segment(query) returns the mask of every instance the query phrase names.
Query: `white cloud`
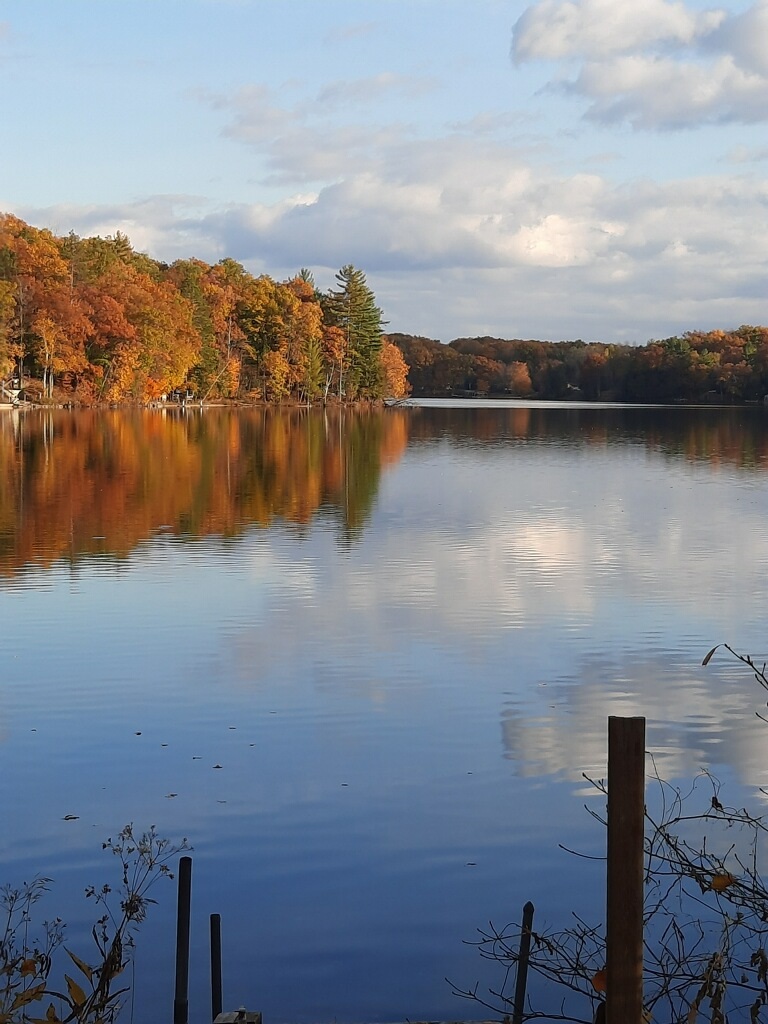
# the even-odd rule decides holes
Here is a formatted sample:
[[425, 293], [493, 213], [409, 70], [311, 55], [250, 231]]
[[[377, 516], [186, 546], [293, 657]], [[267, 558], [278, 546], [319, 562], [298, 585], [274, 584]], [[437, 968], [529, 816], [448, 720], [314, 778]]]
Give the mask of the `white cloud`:
[[219, 241], [212, 238], [203, 239], [199, 227], [207, 205], [200, 197], [176, 195], [158, 195], [131, 202], [106, 205], [88, 205], [62, 204], [50, 207], [24, 207], [0, 201], [0, 208], [11, 211], [31, 223], [51, 230], [58, 235], [64, 235], [72, 231], [83, 237], [96, 236], [114, 236], [118, 231], [128, 236], [135, 250], [148, 253], [159, 259], [169, 261], [194, 255], [204, 259], [215, 260], [227, 254], [219, 251]]
[[532, 59], [601, 58], [664, 44], [688, 45], [719, 26], [725, 16], [723, 11], [690, 12], [682, 2], [671, 3], [666, 0], [593, 0], [540, 0], [525, 11], [514, 27], [512, 53], [516, 61]]
[[551, 86], [588, 99], [587, 118], [603, 123], [624, 122], [641, 129], [677, 129], [705, 124], [758, 123], [768, 120], [768, 0], [759, 0], [741, 15], [727, 14], [723, 10], [693, 11], [684, 4], [653, 0], [638, 4], [631, 0], [541, 0], [524, 12], [513, 29], [512, 55], [517, 62], [538, 59], [565, 62], [564, 74], [552, 79]]
[[[645, 182], [617, 188], [596, 175], [536, 176], [527, 168], [505, 167], [499, 159], [493, 177], [486, 163], [486, 179], [478, 189], [463, 191], [454, 178], [472, 157], [456, 151], [454, 167], [445, 167], [443, 180], [419, 181], [416, 175], [408, 186], [371, 173], [319, 190], [315, 198], [300, 196], [277, 207], [232, 207], [225, 216], [227, 224], [240, 226], [243, 241], [251, 238], [250, 251], [241, 251], [241, 259], [266, 250], [296, 262], [302, 252], [315, 265], [335, 265], [343, 252], [354, 251], [354, 259], [373, 270], [397, 266], [404, 272], [422, 267], [472, 267], [488, 269], [521, 266], [545, 268], [580, 266], [599, 273], [606, 260], [630, 260], [636, 273], [646, 273], [648, 261], [658, 259], [673, 239], [685, 245], [692, 257], [691, 270], [698, 272], [705, 261], [730, 266], [756, 266], [768, 256], [768, 243], [753, 227], [765, 200], [765, 185], [756, 181], [707, 178], [663, 185]], [[226, 225], [214, 214], [207, 229], [217, 231]]]

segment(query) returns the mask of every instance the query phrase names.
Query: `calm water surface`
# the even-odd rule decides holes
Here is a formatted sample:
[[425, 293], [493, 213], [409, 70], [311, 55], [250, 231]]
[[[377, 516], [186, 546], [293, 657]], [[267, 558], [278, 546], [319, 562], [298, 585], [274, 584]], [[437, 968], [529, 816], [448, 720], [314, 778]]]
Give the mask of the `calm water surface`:
[[[71, 944], [86, 956], [92, 908], [80, 895], [85, 884], [119, 880], [100, 843], [129, 821], [194, 845], [191, 1022], [209, 1020], [208, 914], [223, 915], [225, 1008], [260, 1008], [268, 1021], [373, 1021], [482, 1015], [452, 995], [446, 977], [463, 986], [500, 984], [499, 975], [466, 944], [480, 926], [518, 919], [523, 902], [534, 900], [538, 925], [565, 923], [571, 910], [602, 920], [602, 866], [567, 855], [558, 843], [600, 854], [605, 838], [583, 805], [594, 798], [582, 775], [604, 775], [608, 714], [647, 716], [648, 745], [663, 776], [686, 781], [705, 765], [722, 778], [735, 802], [759, 802], [768, 778], [768, 728], [754, 716], [765, 700], [746, 672], [723, 656], [702, 669], [702, 655], [721, 639], [762, 659], [768, 652], [768, 414], [763, 410], [529, 408], [517, 403], [453, 407], [432, 406], [335, 415], [321, 411], [2, 413], [0, 417], [0, 798], [7, 817], [0, 838], [0, 881], [17, 882], [39, 873], [55, 878], [45, 911], [69, 921]], [[135, 1021], [171, 1018], [176, 892], [169, 883], [138, 939]]]

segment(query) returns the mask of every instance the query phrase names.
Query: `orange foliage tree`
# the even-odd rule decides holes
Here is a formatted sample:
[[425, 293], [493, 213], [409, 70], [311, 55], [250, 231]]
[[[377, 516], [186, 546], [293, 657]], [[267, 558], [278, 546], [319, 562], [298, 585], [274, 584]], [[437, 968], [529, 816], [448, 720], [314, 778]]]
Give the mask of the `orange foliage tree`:
[[399, 399], [407, 396], [411, 390], [408, 381], [408, 367], [399, 348], [385, 338], [380, 349], [380, 359], [384, 376], [385, 397]]

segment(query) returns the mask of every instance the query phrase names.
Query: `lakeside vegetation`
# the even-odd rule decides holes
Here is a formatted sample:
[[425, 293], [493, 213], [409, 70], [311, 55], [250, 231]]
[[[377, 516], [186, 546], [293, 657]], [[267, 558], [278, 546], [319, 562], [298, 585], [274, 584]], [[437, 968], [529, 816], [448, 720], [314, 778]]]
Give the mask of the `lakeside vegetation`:
[[733, 331], [694, 331], [640, 345], [586, 343], [580, 340], [556, 342], [490, 338], [459, 338], [446, 345], [432, 339], [402, 334], [388, 336], [400, 349], [409, 368], [409, 381], [414, 396], [434, 397], [478, 394], [556, 400], [610, 401], [636, 403], [706, 402], [732, 404], [762, 400], [768, 392], [768, 327], [744, 325]]
[[[154, 825], [142, 833], [129, 823], [112, 839], [104, 841], [101, 848], [119, 859], [121, 880], [114, 885], [88, 886], [84, 894], [95, 906], [99, 915], [91, 929], [92, 946], [83, 959], [69, 947], [65, 923], [60, 917], [39, 920], [36, 905], [49, 891], [50, 878], [38, 877], [17, 887], [7, 884], [0, 887], [0, 1024], [114, 1024], [126, 1003], [132, 1004], [135, 983], [134, 960], [135, 935], [156, 900], [148, 895], [160, 878], [174, 879], [171, 868], [180, 853], [190, 849], [186, 838], [176, 845], [158, 835]], [[69, 970], [77, 969], [76, 979], [61, 970], [62, 980], [57, 979], [62, 962]], [[29, 1014], [42, 1013], [43, 1002], [48, 1001], [45, 1017]]]
[[734, 330], [693, 331], [640, 345], [461, 337], [448, 343], [402, 333], [384, 334], [385, 321], [363, 271], [349, 264], [338, 270], [335, 287], [321, 293], [307, 269], [281, 283], [264, 274], [256, 278], [230, 257], [212, 265], [193, 258], [166, 264], [134, 250], [126, 235], [82, 238], [71, 232], [62, 238], [7, 214], [0, 214], [0, 382], [15, 377], [27, 385], [26, 396], [88, 404], [155, 401], [176, 391], [203, 401], [231, 400], [253, 402], [377, 401], [386, 398], [483, 395], [543, 399], [653, 403], [700, 402], [731, 404], [762, 400], [768, 392], [768, 327], [744, 325]]
[[211, 265], [196, 259], [178, 260], [169, 265], [134, 251], [126, 236], [80, 238], [72, 232], [64, 238], [31, 226], [11, 215], [0, 213], [0, 381], [15, 375], [23, 387], [26, 374], [36, 379], [42, 398], [63, 397], [80, 403], [154, 401], [180, 388], [198, 400], [235, 399], [254, 401], [374, 400], [405, 395], [407, 370], [399, 350], [382, 335], [382, 313], [362, 271], [348, 264], [336, 274], [336, 287], [322, 294], [306, 269], [285, 283], [251, 274], [229, 257]]

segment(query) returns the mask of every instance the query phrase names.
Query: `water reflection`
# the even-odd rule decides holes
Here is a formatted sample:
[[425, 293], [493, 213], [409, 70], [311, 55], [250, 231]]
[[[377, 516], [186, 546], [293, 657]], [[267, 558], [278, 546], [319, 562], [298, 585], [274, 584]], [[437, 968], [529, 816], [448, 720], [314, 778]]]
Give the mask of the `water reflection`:
[[[345, 542], [359, 536], [372, 512], [383, 468], [398, 462], [406, 448], [440, 443], [480, 452], [522, 443], [555, 443], [558, 447], [596, 449], [635, 444], [666, 458], [761, 470], [768, 468], [768, 433], [763, 409], [624, 409], [505, 407], [484, 408], [470, 403], [461, 408], [365, 410], [208, 410], [176, 414], [158, 411], [38, 411], [0, 415], [0, 575], [11, 576], [25, 565], [45, 566], [62, 559], [73, 564], [84, 555], [121, 559], [160, 530], [184, 538], [239, 536], [251, 523], [266, 526], [277, 518], [303, 528], [318, 514], [334, 519]], [[542, 523], [527, 526], [532, 543], [546, 559], [557, 559], [558, 538]]]
[[[745, 672], [722, 657], [702, 669], [704, 651], [724, 638], [762, 658], [768, 605], [766, 431], [762, 410], [608, 410], [479, 407], [460, 409], [206, 411], [183, 418], [150, 412], [52, 413], [0, 418], [0, 617], [7, 641], [0, 698], [0, 799], [14, 824], [0, 839], [1, 880], [63, 870], [90, 883], [93, 845], [127, 821], [159, 823], [166, 834], [193, 840], [198, 913], [220, 912], [226, 922], [231, 976], [245, 985], [238, 1002], [260, 1007], [272, 1020], [454, 1019], [467, 1009], [449, 999], [444, 977], [474, 981], [462, 944], [487, 919], [514, 916], [529, 897], [551, 922], [581, 899], [593, 914], [604, 879], [582, 887], [557, 844], [599, 845], [583, 806], [581, 771], [604, 774], [606, 715], [643, 713], [661, 773], [688, 780], [703, 763], [743, 784], [750, 807], [768, 761], [768, 727], [753, 716], [763, 699]], [[172, 969], [172, 908], [148, 960], [145, 1006], [167, 1001]], [[195, 929], [196, 1024], [205, 1020], [206, 927]], [[267, 941], [253, 953], [254, 915]]]
[[753, 469], [768, 467], [768, 412], [761, 406], [730, 408], [585, 406], [577, 404], [527, 405], [518, 402], [481, 404], [469, 402], [459, 407], [449, 406], [414, 408], [409, 430], [411, 441], [446, 439], [459, 446], [472, 446], [479, 441], [484, 445], [503, 446], [515, 441], [549, 441], [576, 446], [604, 447], [632, 443], [673, 458], [726, 464]]
[[523, 775], [559, 777], [578, 782], [584, 774], [594, 779], [606, 777], [606, 713], [647, 718], [648, 746], [660, 776], [665, 779], [692, 779], [703, 766], [728, 764], [746, 784], [755, 787], [755, 798], [765, 797], [757, 790], [768, 782], [768, 725], [756, 715], [762, 704], [759, 690], [751, 685], [740, 665], [724, 662], [706, 671], [697, 657], [683, 658], [675, 651], [630, 651], [583, 658], [576, 671], [554, 679], [538, 680], [535, 707], [508, 699], [501, 715], [502, 742], [506, 756]]
[[62, 559], [74, 563], [86, 554], [120, 559], [161, 529], [185, 538], [238, 536], [248, 524], [268, 525], [277, 518], [302, 528], [316, 515], [330, 516], [338, 525], [340, 537], [348, 541], [357, 535], [370, 515], [383, 467], [398, 460], [406, 445], [406, 413], [396, 409], [384, 415], [371, 410], [244, 410], [236, 412], [209, 410], [176, 415], [159, 411], [45, 411], [0, 416], [0, 574], [11, 576], [26, 564], [47, 565]]

